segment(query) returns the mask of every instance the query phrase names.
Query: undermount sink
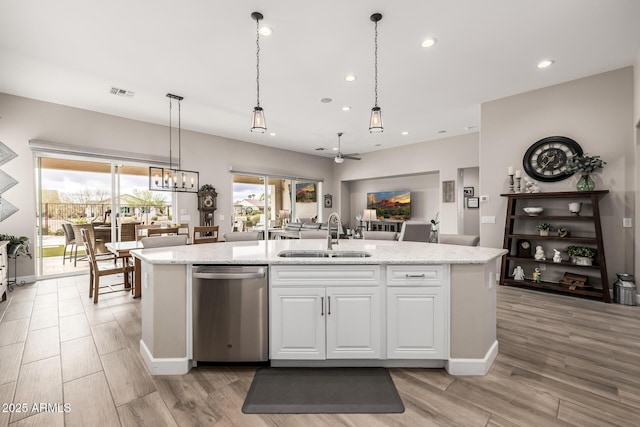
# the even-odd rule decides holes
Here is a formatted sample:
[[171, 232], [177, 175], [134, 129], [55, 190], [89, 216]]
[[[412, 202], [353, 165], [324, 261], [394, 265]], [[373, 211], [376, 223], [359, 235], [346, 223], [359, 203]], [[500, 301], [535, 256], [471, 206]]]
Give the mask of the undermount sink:
[[371, 257], [370, 253], [362, 251], [338, 251], [316, 250], [285, 250], [278, 253], [277, 257], [298, 258], [345, 258], [349, 257], [354, 258], [358, 258]]

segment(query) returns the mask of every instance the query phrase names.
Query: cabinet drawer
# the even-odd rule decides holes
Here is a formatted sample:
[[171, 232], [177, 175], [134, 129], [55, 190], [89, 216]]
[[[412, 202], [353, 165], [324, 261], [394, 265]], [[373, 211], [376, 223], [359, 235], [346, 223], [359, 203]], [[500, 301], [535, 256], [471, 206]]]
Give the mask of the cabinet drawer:
[[445, 267], [441, 265], [389, 265], [387, 268], [387, 286], [443, 286], [444, 276]]
[[270, 286], [299, 286], [338, 285], [361, 286], [380, 286], [380, 266], [376, 265], [290, 265], [285, 266], [279, 265], [273, 266], [270, 270]]

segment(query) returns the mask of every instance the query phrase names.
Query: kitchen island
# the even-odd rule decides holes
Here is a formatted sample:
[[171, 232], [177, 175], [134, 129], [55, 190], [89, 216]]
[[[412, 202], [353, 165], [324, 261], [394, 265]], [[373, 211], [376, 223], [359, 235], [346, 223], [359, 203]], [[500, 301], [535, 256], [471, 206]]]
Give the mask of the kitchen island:
[[[192, 270], [194, 265], [269, 265], [269, 352], [272, 366], [379, 366], [444, 367], [452, 375], [485, 375], [499, 351], [496, 336], [496, 260], [507, 252], [502, 249], [410, 242], [363, 240], [342, 240], [330, 251], [326, 251], [326, 240], [279, 240], [204, 244], [131, 251], [142, 263], [142, 324], [141, 355], [153, 375], [185, 374], [193, 367], [192, 306]], [[283, 251], [314, 251], [324, 256], [279, 257]], [[329, 256], [346, 252], [366, 252], [366, 257], [341, 257]]]

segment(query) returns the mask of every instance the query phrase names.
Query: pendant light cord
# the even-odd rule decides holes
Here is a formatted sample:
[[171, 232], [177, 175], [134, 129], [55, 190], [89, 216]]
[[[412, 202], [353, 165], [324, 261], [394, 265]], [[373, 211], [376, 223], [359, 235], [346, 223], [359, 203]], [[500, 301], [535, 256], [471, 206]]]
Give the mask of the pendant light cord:
[[169, 150], [170, 156], [170, 168], [168, 169], [172, 170], [172, 99], [170, 98], [169, 119], [169, 139], [170, 145]]
[[257, 106], [260, 107], [259, 95], [260, 85], [259, 80], [260, 74], [260, 70], [259, 66], [260, 62], [259, 57], [260, 52], [259, 35], [259, 19], [256, 19], [256, 58], [257, 62], [256, 69], [257, 73], [256, 74], [257, 98]]
[[182, 101], [178, 100], [178, 112], [179, 116], [178, 127], [178, 134], [179, 152], [178, 165], [178, 169], [181, 170], [181, 119], [181, 102]]
[[378, 21], [375, 21], [374, 24], [375, 31], [374, 54], [374, 83], [375, 101], [374, 105], [378, 108], [378, 31], [377, 27], [378, 25]]

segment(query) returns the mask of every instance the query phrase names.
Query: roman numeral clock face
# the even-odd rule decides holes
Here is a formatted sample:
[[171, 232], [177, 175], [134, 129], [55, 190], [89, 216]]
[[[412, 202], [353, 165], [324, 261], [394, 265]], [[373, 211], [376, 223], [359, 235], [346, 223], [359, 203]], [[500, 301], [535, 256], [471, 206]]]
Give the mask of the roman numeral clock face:
[[567, 162], [574, 156], [583, 154], [583, 151], [577, 142], [569, 138], [560, 136], [552, 136], [540, 140], [533, 144], [526, 152], [523, 158], [523, 165], [525, 172], [535, 180], [546, 182], [554, 182], [563, 180], [568, 178], [572, 175], [566, 174]]

